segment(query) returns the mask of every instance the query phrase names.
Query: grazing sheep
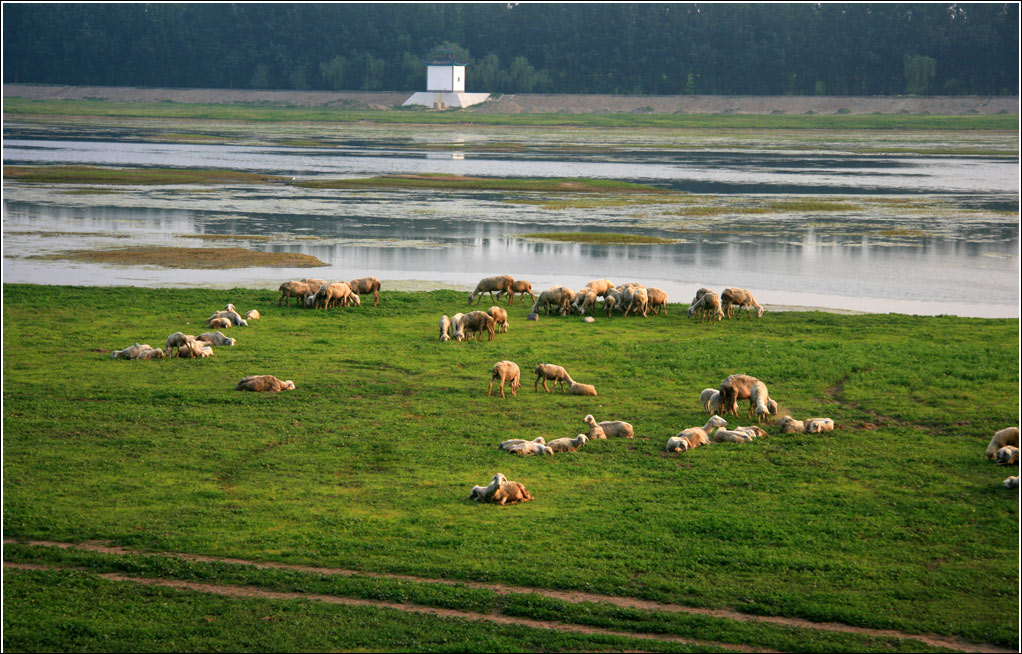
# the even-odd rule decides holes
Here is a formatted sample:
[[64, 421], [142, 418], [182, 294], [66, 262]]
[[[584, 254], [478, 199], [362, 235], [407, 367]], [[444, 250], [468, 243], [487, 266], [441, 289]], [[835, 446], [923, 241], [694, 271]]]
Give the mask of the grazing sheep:
[[447, 315], [442, 315], [439, 324], [440, 334], [439, 339], [442, 343], [451, 340], [449, 333], [451, 325], [451, 321]]
[[829, 418], [812, 418], [804, 421], [806, 433], [817, 433], [833, 431], [834, 427], [834, 421]]
[[465, 337], [464, 330], [462, 322], [465, 314], [457, 313], [451, 318], [451, 338], [457, 342], [463, 341]]
[[351, 287], [345, 282], [330, 282], [319, 287], [315, 293], [313, 303], [316, 309], [321, 307], [325, 310], [329, 309], [330, 305], [340, 306], [344, 306], [352, 294]]
[[[469, 305], [480, 302], [482, 293], [489, 293], [491, 301], [498, 301], [501, 294], [508, 295], [509, 301], [509, 305], [513, 305], [514, 296], [511, 290], [511, 286], [514, 280], [510, 275], [501, 275], [500, 276], [488, 277], [480, 280], [475, 289], [469, 296], [468, 301]], [[493, 292], [498, 293], [495, 299]]]
[[204, 343], [193, 339], [181, 345], [177, 351], [178, 358], [207, 358], [213, 355], [212, 347]]
[[701, 427], [695, 427], [686, 429], [676, 435], [672, 440], [677, 439], [685, 439], [691, 449], [710, 443], [709, 435], [716, 429], [727, 426], [727, 421], [720, 416], [714, 415]]
[[212, 318], [207, 321], [207, 326], [213, 329], [226, 329], [232, 327], [232, 322], [227, 318]]
[[796, 420], [789, 415], [786, 415], [781, 418], [781, 433], [805, 433], [806, 431], [805, 421]]
[[610, 289], [604, 296], [604, 301], [603, 308], [608, 318], [612, 317], [612, 311], [616, 309], [623, 311], [625, 305], [623, 304], [622, 293], [614, 289]]
[[153, 349], [150, 345], [137, 343], [124, 349], [115, 351], [111, 354], [111, 358], [118, 359], [118, 358], [129, 359], [134, 359], [139, 352]]
[[615, 288], [612, 282], [606, 279], [599, 280], [594, 280], [585, 285], [599, 296], [604, 297], [608, 291]]
[[1000, 448], [1010, 445], [1015, 447], [1019, 447], [1019, 429], [1016, 427], [1009, 427], [996, 432], [990, 442], [986, 451], [986, 455], [988, 459], [993, 459]]
[[760, 381], [754, 377], [742, 374], [735, 374], [728, 377], [723, 381], [719, 389], [721, 398], [719, 414], [724, 415], [728, 413], [732, 413], [738, 416], [738, 401], [744, 399], [750, 399], [753, 387]]
[[578, 434], [574, 439], [568, 438], [559, 438], [549, 442], [548, 447], [554, 452], [573, 452], [578, 450], [588, 441], [588, 437], [584, 434]]
[[300, 305], [306, 304], [306, 298], [318, 288], [310, 290], [310, 284], [303, 281], [287, 281], [280, 285], [279, 290], [282, 294], [278, 302], [278, 307], [283, 303], [289, 306], [289, 302], [292, 297], [299, 300]]
[[144, 349], [137, 352], [132, 358], [137, 360], [141, 360], [164, 359], [166, 356], [164, 350], [158, 348], [156, 349], [149, 348], [151, 349]]
[[494, 339], [496, 321], [488, 313], [481, 311], [473, 311], [464, 315], [461, 321], [463, 333], [468, 334], [474, 334], [477, 339], [479, 334], [484, 330], [488, 332], [490, 342]]
[[172, 350], [178, 351], [188, 343], [195, 340], [195, 335], [187, 335], [182, 332], [175, 332], [167, 337], [165, 344], [165, 350], [166, 354], [172, 356]]
[[381, 283], [379, 279], [372, 276], [352, 280], [348, 283], [353, 292], [358, 295], [369, 293], [373, 293], [374, 297], [374, 307], [378, 306], [380, 297], [379, 292], [381, 287]]
[[598, 297], [597, 292], [587, 287], [580, 290], [576, 295], [573, 304], [573, 311], [578, 315], [584, 315], [588, 312], [592, 312], [595, 308]]
[[572, 395], [591, 396], [597, 396], [597, 391], [593, 385], [575, 382], [572, 382], [567, 392]]
[[[689, 306], [697, 304], [702, 297], [707, 293], [713, 292], [708, 288], [704, 287], [697, 290], [693, 299]], [[698, 309], [701, 318], [704, 314], [705, 310], [701, 307], [699, 307]], [[691, 316], [691, 312], [689, 315]]]
[[607, 438], [607, 434], [603, 428], [590, 413], [583, 418], [584, 423], [589, 426], [589, 430], [586, 435], [590, 440], [605, 439]]
[[547, 380], [551, 380], [555, 388], [560, 384], [562, 392], [565, 392], [565, 382], [570, 386], [574, 382], [564, 367], [553, 364], [540, 364], [535, 369], [536, 379], [534, 383], [534, 390], [538, 391], [538, 385], [541, 379], [545, 392], [551, 392], [547, 385]]
[[555, 310], [558, 315], [568, 315], [571, 304], [575, 296], [575, 292], [563, 286], [555, 286], [542, 292], [531, 309], [531, 313], [538, 313], [540, 307], [544, 307], [545, 315], [549, 315], [550, 307], [555, 307]]
[[287, 380], [283, 381], [271, 375], [255, 375], [245, 377], [237, 384], [235, 390], [241, 390], [257, 392], [278, 392], [284, 390], [291, 390], [295, 389], [295, 383], [291, 380]]
[[474, 486], [468, 499], [473, 499], [479, 501], [488, 502], [499, 487], [503, 484], [509, 483], [507, 479], [502, 473], [496, 473], [493, 477], [489, 485], [485, 487], [479, 486]]
[[520, 502], [524, 502], [534, 499], [520, 482], [508, 481], [499, 486], [490, 499], [491, 503], [503, 505], [508, 504], [516, 504]]
[[663, 309], [665, 316], [668, 315], [668, 310], [667, 306], [668, 298], [666, 292], [661, 289], [654, 287], [649, 287], [647, 290], [649, 309], [658, 316], [661, 307]]
[[509, 380], [512, 394], [516, 396], [516, 392], [520, 385], [520, 370], [518, 365], [511, 361], [505, 360], [495, 363], [492, 369], [492, 374], [488, 390], [488, 397], [492, 392], [492, 387], [494, 380], [500, 379], [500, 385], [501, 397], [505, 399], [504, 388], [504, 383]]
[[249, 311], [245, 315], [245, 320], [256, 320], [261, 318], [261, 313], [257, 310], [254, 309]]
[[528, 294], [534, 303], [536, 301], [536, 297], [532, 294], [532, 287], [531, 283], [523, 280], [513, 280], [510, 286], [511, 302], [508, 304], [513, 304], [514, 295], [518, 294], [523, 301], [524, 299], [524, 295]]
[[702, 315], [701, 322], [705, 322], [708, 317], [711, 322], [723, 320], [724, 315], [721, 306], [721, 301], [719, 296], [713, 291], [708, 291], [697, 299], [693, 301], [688, 310], [688, 316], [690, 317], [697, 311], [701, 311]]
[[498, 449], [505, 450], [510, 450], [512, 447], [522, 443], [530, 442], [545, 445], [546, 443], [544, 437], [540, 436], [530, 441], [518, 438], [505, 440], [498, 445]]
[[623, 314], [626, 316], [633, 311], [637, 314], [641, 313], [643, 317], [647, 317], [648, 311], [648, 293], [645, 287], [638, 286], [626, 288], [622, 293], [623, 302], [627, 305]]
[[500, 328], [501, 333], [507, 333], [509, 326], [507, 311], [498, 306], [491, 306], [487, 312], [493, 319], [497, 328]]
[[630, 423], [622, 421], [602, 421], [597, 424], [601, 427], [607, 437], [615, 437], [634, 438], [634, 431], [633, 427]]
[[722, 309], [729, 320], [732, 315], [732, 310], [737, 306], [739, 320], [741, 308], [745, 308], [749, 317], [751, 318], [751, 307], [757, 308], [757, 318], [761, 318], [764, 311], [763, 307], [757, 303], [751, 292], [747, 290], [733, 287], [728, 287], [721, 293]]
[[525, 442], [512, 445], [505, 449], [511, 454], [522, 456], [526, 456], [538, 454], [543, 455], [553, 455], [554, 451], [545, 444], [539, 443], [532, 441], [525, 441]]
[[775, 415], [777, 411], [777, 404], [769, 398], [769, 394], [766, 385], [761, 381], [757, 380], [753, 385], [750, 391], [750, 407], [749, 409], [750, 415], [754, 412], [758, 422], [769, 421], [769, 415]]
[[234, 346], [237, 344], [237, 340], [226, 336], [220, 332], [206, 332], [196, 337], [196, 340], [211, 344], [211, 345], [226, 346]]
[[1006, 489], [1019, 489], [1019, 476], [1010, 476], [1005, 479], [1003, 483]]
[[711, 405], [714, 401], [714, 396], [716, 396], [716, 403], [719, 407], [719, 390], [712, 388], [705, 388], [700, 395], [700, 402], [706, 412], [711, 413], [715, 413], [716, 411], [711, 411]]
[[1020, 451], [1018, 447], [1010, 446], [1006, 446], [999, 449], [996, 454], [996, 460], [997, 464], [1006, 465], [1013, 465], [1018, 463]]

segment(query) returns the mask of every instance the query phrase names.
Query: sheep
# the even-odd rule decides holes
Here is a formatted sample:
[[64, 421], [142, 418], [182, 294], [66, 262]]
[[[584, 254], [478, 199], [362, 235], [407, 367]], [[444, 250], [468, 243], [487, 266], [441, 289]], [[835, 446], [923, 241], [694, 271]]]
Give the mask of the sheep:
[[990, 442], [987, 448], [986, 453], [987, 458], [991, 460], [996, 456], [996, 451], [1003, 447], [1010, 445], [1015, 447], [1019, 447], [1019, 429], [1016, 427], [1009, 427], [996, 432]]
[[789, 415], [786, 415], [781, 418], [781, 433], [805, 433], [806, 430], [805, 421], [796, 420]]
[[157, 349], [150, 348], [148, 349], [143, 349], [138, 351], [132, 358], [138, 360], [164, 359], [167, 356], [163, 349], [155, 348]]
[[549, 442], [548, 447], [554, 452], [573, 452], [578, 450], [588, 441], [588, 437], [584, 434], [578, 434], [574, 439], [568, 438], [559, 438]]
[[706, 412], [710, 413], [714, 413], [717, 411], [711, 409], [711, 404], [712, 406], [716, 398], [716, 405], [719, 406], [719, 390], [712, 388], [705, 388], [700, 395], [700, 403]]
[[194, 338], [180, 346], [177, 351], [178, 358], [207, 358], [213, 355], [213, 351], [211, 347], [200, 341], [194, 340]]
[[720, 416], [714, 415], [701, 427], [687, 428], [668, 441], [669, 446], [673, 440], [684, 439], [688, 444], [688, 449], [693, 449], [702, 445], [710, 443], [709, 435], [716, 429], [727, 426], [727, 421]]
[[804, 421], [806, 433], [819, 433], [833, 431], [834, 427], [834, 421], [829, 418], [813, 418]]
[[757, 425], [752, 426], [742, 426], [734, 427], [732, 431], [744, 431], [752, 435], [755, 438], [767, 436], [767, 432]]
[[457, 313], [451, 318], [451, 338], [457, 342], [460, 342], [464, 340], [465, 336], [462, 322], [465, 314]]
[[665, 446], [665, 450], [671, 452], [683, 452], [687, 451], [693, 447], [685, 437], [680, 437], [676, 436], [670, 438]]
[[220, 332], [206, 332], [196, 337], [196, 340], [211, 344], [211, 345], [226, 346], [234, 346], [237, 344], [237, 340], [226, 336]]
[[518, 294], [523, 301], [524, 299], [524, 295], [528, 294], [534, 303], [536, 301], [536, 297], [532, 294], [532, 287], [531, 283], [523, 280], [513, 280], [509, 289], [512, 301], [508, 303], [512, 305], [515, 294]]
[[491, 497], [490, 502], [502, 505], [509, 504], [516, 504], [520, 502], [525, 502], [534, 499], [520, 482], [513, 481], [508, 481], [505, 483], [501, 484]]
[[668, 298], [666, 292], [661, 289], [654, 287], [649, 287], [647, 290], [649, 308], [654, 314], [659, 315], [660, 308], [662, 307], [665, 315], [668, 315], [668, 310], [667, 306]]
[[603, 421], [598, 423], [607, 437], [615, 437], [634, 438], [634, 431], [633, 427], [630, 423], [622, 421]]
[[492, 341], [494, 337], [496, 321], [488, 313], [481, 311], [473, 311], [463, 316], [461, 323], [463, 333], [471, 333], [476, 335], [476, 339], [483, 330], [487, 331], [489, 336], [488, 340]]
[[207, 325], [215, 320], [225, 318], [229, 320], [232, 325], [241, 326], [248, 326], [247, 321], [240, 316], [236, 311], [230, 311], [222, 310], [213, 313], [207, 320]]
[[[489, 293], [491, 300], [498, 301], [501, 294], [508, 295], [509, 301], [509, 306], [513, 304], [514, 296], [511, 290], [511, 286], [514, 280], [510, 275], [501, 275], [500, 276], [488, 277], [480, 280], [475, 289], [469, 296], [468, 301], [469, 305], [480, 302], [482, 293]], [[495, 291], [497, 293], [497, 297], [492, 296]]]
[[440, 334], [439, 339], [442, 343], [451, 340], [449, 333], [451, 325], [451, 321], [447, 315], [442, 315], [439, 324]]
[[[694, 305], [698, 304], [700, 299], [707, 293], [713, 292], [708, 288], [704, 287], [697, 290], [693, 299], [690, 305], [690, 310], [693, 304]], [[702, 307], [697, 307], [701, 317], [704, 315], [705, 311]], [[693, 314], [689, 313], [689, 317]]]
[[175, 350], [179, 352], [180, 348], [184, 346], [188, 343], [195, 340], [195, 336], [185, 334], [182, 332], [175, 332], [167, 337], [165, 344], [165, 351], [169, 356], [172, 350]]
[[545, 444], [539, 443], [532, 441], [525, 441], [525, 442], [512, 445], [505, 449], [511, 454], [525, 456], [537, 454], [544, 455], [553, 455], [555, 451]]
[[597, 396], [597, 391], [593, 385], [575, 382], [572, 382], [567, 392], [572, 395], [591, 396]]
[[597, 300], [597, 293], [587, 286], [577, 292], [572, 304], [572, 311], [578, 315], [584, 315], [588, 311], [592, 311]]
[[725, 288], [721, 295], [722, 309], [729, 320], [732, 315], [732, 311], [736, 305], [739, 319], [741, 308], [745, 308], [749, 317], [751, 318], [751, 307], [757, 308], [757, 318], [761, 318], [765, 309], [756, 301], [751, 292], [747, 290], [733, 287]]
[[232, 327], [232, 322], [227, 318], [212, 318], [207, 321], [207, 326], [213, 329], [226, 329]]
[[777, 404], [769, 398], [769, 394], [766, 385], [761, 381], [757, 380], [753, 385], [750, 391], [750, 416], [754, 411], [758, 422], [769, 421], [769, 415], [776, 415], [777, 409]]
[[348, 282], [349, 286], [355, 294], [359, 295], [372, 292], [374, 296], [374, 307], [378, 306], [380, 298], [379, 291], [381, 287], [381, 283], [379, 279], [372, 276], [352, 280]]
[[314, 305], [317, 309], [321, 306], [325, 311], [329, 308], [332, 302], [336, 305], [344, 306], [345, 301], [352, 295], [351, 287], [345, 282], [332, 282], [321, 285], [314, 295]]
[[518, 438], [514, 439], [509, 439], [502, 442], [498, 445], [498, 449], [505, 450], [509, 450], [516, 445], [529, 442], [545, 445], [546, 443], [544, 437], [540, 436], [530, 441]]
[[752, 433], [742, 429], [729, 430], [719, 429], [713, 435], [711, 439], [715, 443], [727, 442], [738, 443], [744, 443], [752, 440], [756, 437]]
[[737, 409], [739, 400], [751, 398], [753, 387], [759, 383], [759, 380], [752, 376], [741, 374], [734, 374], [726, 378], [722, 383], [719, 389], [720, 395], [720, 407], [718, 411], [720, 415], [731, 413], [738, 416]]
[[608, 318], [610, 319], [613, 309], [623, 310], [624, 306], [621, 293], [615, 289], [610, 289], [604, 296], [604, 301], [603, 308]]
[[480, 501], [488, 502], [499, 487], [500, 485], [508, 483], [507, 478], [501, 473], [497, 473], [493, 477], [489, 485], [485, 487], [478, 486], [474, 486], [468, 499], [474, 499]]
[[1019, 489], [1019, 476], [1010, 476], [1005, 479], [1003, 483], [1006, 489]]
[[1006, 446], [999, 449], [996, 453], [996, 463], [1002, 465], [1013, 465], [1018, 463], [1020, 451], [1018, 447], [1010, 446]]
[[498, 306], [491, 306], [487, 312], [493, 319], [497, 328], [502, 328], [499, 330], [503, 333], [507, 333], [509, 326], [508, 315], [506, 310]]
[[697, 311], [702, 311], [702, 317], [700, 322], [705, 322], [708, 317], [711, 322], [723, 320], [724, 315], [721, 306], [720, 298], [714, 291], [708, 291], [697, 299], [694, 299], [688, 310], [688, 316], [690, 317]]
[[644, 318], [648, 315], [648, 293], [646, 288], [641, 286], [628, 288], [622, 293], [624, 303], [626, 304], [626, 308], [624, 312], [625, 316], [633, 311], [637, 314], [641, 313]]
[[283, 381], [271, 375], [254, 375], [245, 377], [236, 384], [235, 390], [241, 390], [257, 392], [278, 392], [284, 390], [291, 390], [295, 389], [295, 383], [291, 380], [287, 380]]
[[249, 311], [245, 315], [245, 320], [256, 320], [261, 318], [260, 312], [254, 309]]
[[586, 286], [598, 295], [596, 296], [604, 297], [609, 290], [614, 289], [613, 283], [606, 279], [602, 279], [600, 280], [594, 280], [589, 282]]
[[545, 392], [552, 392], [547, 386], [547, 380], [551, 380], [555, 388], [560, 384], [562, 392], [565, 392], [565, 382], [570, 386], [574, 381], [564, 367], [553, 364], [540, 364], [535, 369], [536, 379], [534, 383], [534, 390], [538, 391], [538, 385], [541, 379]]
[[342, 306], [352, 306], [361, 307], [361, 298], [359, 294], [352, 292], [346, 299], [342, 301]]
[[[288, 281], [281, 284], [278, 290], [283, 294], [278, 301], [278, 307], [283, 303], [289, 305], [289, 300], [293, 297], [298, 299], [301, 304], [305, 304], [306, 298], [310, 295], [310, 284], [303, 281]], [[316, 289], [311, 289], [312, 294], [318, 287], [317, 285]]]
[[584, 423], [589, 426], [589, 430], [586, 434], [589, 440], [606, 439], [607, 435], [603, 428], [590, 413], [583, 418]]
[[520, 379], [521, 373], [518, 365], [511, 361], [504, 360], [495, 363], [492, 369], [492, 374], [488, 390], [488, 396], [492, 395], [492, 387], [494, 380], [500, 379], [500, 385], [501, 397], [505, 399], [504, 388], [504, 383], [509, 380], [512, 394], [516, 396], [516, 392], [520, 385]]
[[545, 315], [549, 315], [551, 306], [556, 307], [556, 311], [558, 315], [565, 315], [569, 312], [569, 308], [575, 296], [575, 292], [563, 286], [555, 286], [542, 292], [531, 309], [531, 313], [538, 313], [540, 307], [544, 307], [545, 311]]
[[129, 359], [135, 358], [139, 352], [153, 349], [150, 345], [137, 343], [124, 349], [115, 351], [111, 354], [111, 358], [118, 359], [118, 358]]

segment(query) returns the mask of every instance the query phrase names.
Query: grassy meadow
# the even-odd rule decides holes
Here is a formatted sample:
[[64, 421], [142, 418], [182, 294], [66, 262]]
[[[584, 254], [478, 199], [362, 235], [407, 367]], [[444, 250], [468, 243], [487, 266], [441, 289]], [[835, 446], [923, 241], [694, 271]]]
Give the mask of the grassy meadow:
[[[1008, 648], [1018, 644], [1018, 495], [1000, 483], [1017, 469], [996, 467], [982, 454], [994, 430], [1018, 423], [1018, 321], [896, 315], [843, 316], [816, 312], [766, 313], [762, 319], [701, 324], [672, 303], [669, 316], [583, 321], [553, 316], [526, 322], [527, 304], [509, 308], [511, 330], [490, 342], [438, 343], [437, 319], [469, 310], [463, 292], [383, 293], [380, 306], [322, 311], [277, 307], [277, 291], [3, 285], [4, 537], [5, 562], [57, 566], [59, 570], [5, 570], [5, 650], [329, 649], [722, 651], [730, 645], [793, 651], [935, 651], [921, 642], [558, 600], [530, 593], [496, 593], [470, 585], [475, 582], [590, 593], [963, 639]], [[832, 417], [838, 429], [821, 435], [781, 435], [774, 424], [766, 437], [745, 445], [715, 444], [678, 455], [661, 451], [670, 435], [705, 422], [698, 393], [739, 371], [764, 379], [784, 414]], [[112, 573], [381, 600], [696, 639], [711, 646], [562, 633], [369, 608], [232, 597], [130, 585], [98, 576]], [[229, 301], [263, 318], [224, 332], [240, 341], [205, 360], [123, 361], [109, 355], [137, 341], [160, 347], [171, 332], [202, 333], [206, 317]], [[587, 414], [632, 422], [637, 438], [590, 442], [577, 453], [518, 458], [496, 450], [504, 438], [573, 437]], [[361, 574], [346, 577], [169, 559], [161, 551], [351, 569]], [[465, 498], [498, 471], [524, 484], [536, 500], [517, 506], [482, 505]], [[600, 392], [595, 398], [532, 390], [535, 365], [556, 362]], [[524, 375], [518, 397], [486, 396], [491, 366], [502, 358], [517, 361]], [[235, 392], [237, 380], [255, 373], [295, 380], [297, 390], [273, 395]], [[26, 541], [108, 542], [150, 555], [106, 554], [30, 546]], [[375, 577], [374, 572], [461, 582], [452, 586]], [[143, 635], [134, 640], [125, 625], [137, 625]]]

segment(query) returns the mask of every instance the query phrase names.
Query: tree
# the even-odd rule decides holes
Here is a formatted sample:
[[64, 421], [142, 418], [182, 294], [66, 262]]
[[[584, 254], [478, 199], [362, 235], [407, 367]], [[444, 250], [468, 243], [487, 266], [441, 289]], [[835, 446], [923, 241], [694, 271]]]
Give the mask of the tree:
[[930, 85], [936, 73], [936, 60], [928, 56], [904, 54], [904, 69], [906, 84], [906, 93], [924, 95], [928, 93]]
[[345, 88], [345, 77], [348, 65], [347, 59], [339, 54], [328, 61], [320, 62], [320, 74], [323, 84], [327, 89], [338, 90]]
[[265, 89], [270, 87], [269, 72], [268, 65], [261, 63], [256, 66], [251, 79], [250, 84], [251, 88]]

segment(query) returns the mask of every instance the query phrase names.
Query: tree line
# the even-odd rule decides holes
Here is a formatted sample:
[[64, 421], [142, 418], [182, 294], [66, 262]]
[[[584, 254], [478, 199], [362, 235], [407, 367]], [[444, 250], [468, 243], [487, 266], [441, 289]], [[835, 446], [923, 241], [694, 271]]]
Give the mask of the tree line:
[[636, 94], [859, 95], [935, 94], [1017, 95], [1019, 75], [1018, 4], [423, 4], [61, 4], [3, 4], [4, 82], [118, 86], [424, 91], [426, 58], [439, 47], [450, 47], [467, 66], [467, 91]]

